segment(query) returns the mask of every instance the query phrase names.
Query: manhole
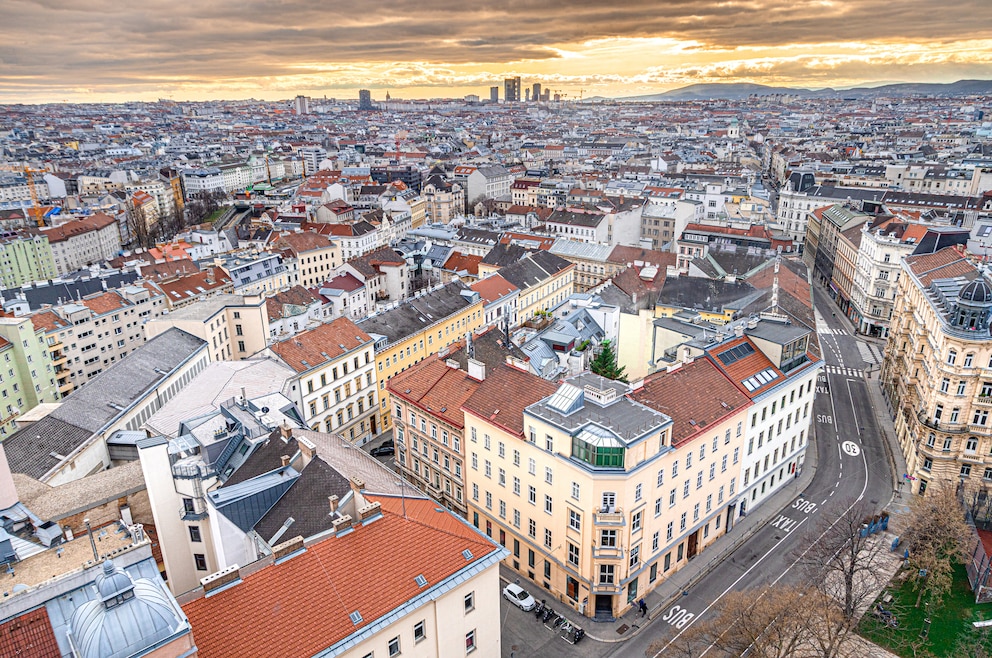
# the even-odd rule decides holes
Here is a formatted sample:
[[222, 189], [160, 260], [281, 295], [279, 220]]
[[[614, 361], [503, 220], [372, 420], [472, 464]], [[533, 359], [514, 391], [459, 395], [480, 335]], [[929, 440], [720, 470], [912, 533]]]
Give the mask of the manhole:
[[622, 625], [616, 629], [617, 634], [624, 634], [629, 628], [628, 624], [624, 624]]

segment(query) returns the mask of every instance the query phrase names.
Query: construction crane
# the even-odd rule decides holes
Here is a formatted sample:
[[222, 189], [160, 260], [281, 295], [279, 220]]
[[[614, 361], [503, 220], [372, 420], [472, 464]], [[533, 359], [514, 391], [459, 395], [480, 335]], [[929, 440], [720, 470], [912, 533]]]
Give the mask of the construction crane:
[[34, 169], [25, 165], [22, 170], [26, 178], [32, 203], [32, 213], [38, 227], [44, 227], [44, 215], [39, 200], [33, 175], [36, 173], [45, 173], [45, 170]]

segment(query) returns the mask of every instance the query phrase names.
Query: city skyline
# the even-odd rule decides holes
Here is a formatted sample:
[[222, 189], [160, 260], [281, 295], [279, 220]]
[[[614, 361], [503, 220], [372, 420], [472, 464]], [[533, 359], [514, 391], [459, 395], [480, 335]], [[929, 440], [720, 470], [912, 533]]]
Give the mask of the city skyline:
[[371, 89], [374, 97], [423, 98], [481, 95], [510, 76], [576, 97], [653, 94], [695, 83], [744, 82], [807, 88], [842, 87], [900, 82], [952, 82], [959, 79], [992, 78], [992, 18], [981, 0], [952, 0], [936, 12], [922, 0], [877, 0], [789, 2], [729, 2], [710, 0], [667, 4], [632, 2], [617, 8], [589, 2], [569, 3], [567, 7], [523, 1], [469, 9], [443, 1], [392, 4], [389, 12], [374, 13], [294, 2], [283, 3], [275, 17], [269, 4], [214, 1], [176, 12], [174, 6], [156, 0], [124, 13], [104, 0], [72, 3], [16, 4], [5, 8], [5, 42], [0, 48], [0, 102], [108, 102], [134, 100], [285, 99], [299, 94], [357, 99], [359, 88]]

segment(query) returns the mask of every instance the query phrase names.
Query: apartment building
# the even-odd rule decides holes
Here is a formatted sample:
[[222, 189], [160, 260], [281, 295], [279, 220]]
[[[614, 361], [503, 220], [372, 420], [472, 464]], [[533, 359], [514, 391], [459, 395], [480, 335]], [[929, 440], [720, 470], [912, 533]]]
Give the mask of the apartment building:
[[882, 371], [882, 386], [895, 414], [895, 430], [907, 463], [911, 491], [923, 495], [931, 484], [962, 486], [967, 490], [984, 488], [992, 478], [992, 428], [989, 418], [992, 407], [992, 338], [989, 325], [992, 318], [992, 286], [985, 268], [972, 264], [954, 247], [932, 253], [904, 258]]
[[482, 326], [484, 319], [483, 303], [476, 292], [461, 282], [454, 282], [418, 293], [415, 297], [399, 303], [394, 307], [359, 322], [357, 326], [375, 340], [376, 375], [379, 388], [380, 417], [377, 429], [381, 432], [392, 427], [390, 400], [386, 384], [391, 377], [430, 356]]
[[442, 173], [431, 173], [424, 184], [421, 192], [426, 203], [426, 211], [427, 219], [432, 223], [448, 224], [452, 219], [465, 214], [465, 190], [460, 183], [447, 180]]
[[513, 175], [502, 165], [492, 165], [482, 165], [476, 168], [468, 174], [466, 182], [467, 192], [467, 201], [469, 210], [482, 200], [497, 198], [503, 196], [509, 196]]
[[[332, 272], [342, 261], [340, 245], [327, 237], [314, 232], [301, 232], [297, 233], [283, 233], [271, 243], [273, 250], [282, 252], [287, 268], [294, 272], [293, 283], [308, 288], [312, 288], [332, 276]], [[293, 265], [288, 262], [294, 260]]]
[[0, 284], [5, 288], [17, 288], [29, 282], [51, 280], [58, 275], [47, 234], [34, 232], [25, 232], [10, 235], [0, 238]]
[[559, 256], [547, 251], [537, 251], [528, 254], [519, 260], [498, 270], [500, 276], [519, 290], [516, 314], [522, 324], [538, 314], [548, 312], [570, 296], [574, 291], [576, 265]]
[[114, 290], [90, 294], [75, 301], [36, 312], [30, 316], [37, 329], [43, 331], [53, 359], [64, 395], [83, 385], [145, 343], [146, 337], [143, 327], [146, 322], [159, 317], [167, 310], [164, 296], [147, 288], [133, 285]]
[[342, 317], [271, 345], [268, 351], [298, 373], [290, 394], [299, 407], [306, 425], [317, 431], [333, 432], [358, 445], [364, 445], [382, 430], [378, 413], [378, 398], [375, 346], [373, 338], [348, 318]]
[[16, 430], [15, 421], [17, 417], [41, 403], [58, 401], [60, 397], [53, 365], [44, 332], [36, 328], [28, 318], [16, 318], [0, 317], [0, 440], [4, 440]]
[[467, 516], [463, 479], [464, 453], [464, 415], [461, 406], [495, 368], [504, 367], [508, 357], [519, 361], [524, 355], [499, 329], [489, 329], [449, 348], [443, 350], [390, 379], [386, 384], [392, 400], [394, 429], [398, 451], [396, 462], [406, 480], [463, 517]]
[[276, 291], [292, 284], [297, 275], [287, 267], [279, 253], [247, 253], [216, 257], [213, 263], [225, 271], [233, 283], [233, 293], [242, 295], [264, 294]]
[[140, 346], [69, 396], [59, 407], [31, 425], [16, 432], [5, 440], [4, 446], [12, 472], [23, 473], [53, 486], [79, 479], [111, 465], [109, 442], [117, 430], [136, 430], [209, 363], [206, 342], [177, 329], [171, 329]]
[[145, 339], [150, 339], [175, 327], [200, 338], [210, 345], [209, 354], [212, 361], [245, 359], [264, 349], [269, 335], [267, 308], [261, 295], [246, 295], [218, 294], [191, 303], [163, 314], [148, 319], [144, 325]]
[[121, 234], [116, 220], [102, 212], [87, 217], [73, 220], [55, 227], [41, 229], [47, 237], [51, 248], [56, 270], [59, 275], [71, 273], [92, 264], [109, 260], [117, 256], [121, 249]]
[[[833, 278], [838, 249], [837, 245], [843, 232], [863, 225], [872, 218], [848, 205], [835, 204], [816, 208], [810, 212], [806, 226], [807, 232], [804, 245], [803, 260], [817, 281], [824, 286], [829, 286]], [[831, 296], [836, 297], [836, 290], [831, 289]]]
[[761, 317], [736, 321], [731, 336], [707, 348], [706, 354], [715, 365], [751, 402], [750, 416], [745, 427], [746, 448], [742, 447], [738, 488], [737, 515], [743, 514], [759, 505], [801, 472], [809, 439], [815, 383], [824, 363], [811, 350], [812, 330], [783, 316], [765, 312]]
[[[437, 511], [435, 502], [421, 498], [357, 493], [351, 514], [342, 509], [331, 531], [309, 542], [298, 536], [280, 543], [272, 554], [253, 564], [230, 568], [204, 578], [201, 587], [178, 598], [195, 632], [197, 654], [203, 658], [243, 655], [338, 656], [342, 658], [363, 658], [407, 655], [446, 658], [475, 654], [496, 656], [501, 654], [499, 563], [506, 552], [449, 511]], [[263, 600], [292, 616], [292, 623], [259, 624], [257, 606]]]

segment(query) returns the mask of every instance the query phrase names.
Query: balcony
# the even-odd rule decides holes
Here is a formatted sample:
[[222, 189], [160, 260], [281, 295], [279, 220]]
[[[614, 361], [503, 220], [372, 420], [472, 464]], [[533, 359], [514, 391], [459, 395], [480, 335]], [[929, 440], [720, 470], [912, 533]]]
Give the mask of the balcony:
[[200, 500], [194, 499], [191, 505], [185, 504], [180, 508], [179, 513], [181, 520], [186, 521], [202, 521], [208, 517], [208, 512], [204, 503]]
[[[961, 423], [950, 423], [931, 419], [925, 411], [920, 411], [917, 415], [919, 423], [931, 429], [937, 430], [944, 433], [951, 434], [964, 433], [968, 431], [968, 426]], [[983, 427], [981, 431], [986, 431]]]
[[591, 591], [592, 594], [620, 594], [622, 589], [621, 585], [608, 583], [599, 583], [592, 586]]
[[598, 511], [594, 512], [594, 524], [599, 525], [625, 525], [625, 517], [622, 510], [614, 508], [610, 508], [607, 510], [601, 509]]
[[980, 406], [987, 406], [992, 407], [992, 395], [983, 396], [981, 395], [975, 399], [975, 403]]
[[623, 555], [623, 551], [622, 547], [616, 546], [611, 546], [595, 545], [592, 546], [592, 554], [595, 559], [622, 559]]

